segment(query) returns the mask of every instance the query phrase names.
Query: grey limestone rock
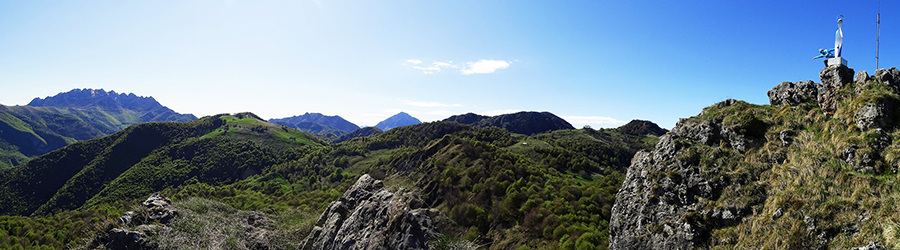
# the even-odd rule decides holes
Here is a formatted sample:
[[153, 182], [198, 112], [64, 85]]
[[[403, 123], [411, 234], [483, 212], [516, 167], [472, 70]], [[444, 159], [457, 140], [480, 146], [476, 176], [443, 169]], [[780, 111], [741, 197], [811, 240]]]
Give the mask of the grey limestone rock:
[[891, 250], [880, 243], [872, 241], [874, 242], [870, 242], [867, 246], [853, 248], [850, 250]]
[[149, 221], [158, 222], [168, 225], [172, 219], [179, 215], [179, 210], [172, 205], [172, 201], [168, 198], [162, 196], [156, 193], [143, 202], [142, 204], [147, 212]]
[[[720, 121], [696, 119], [681, 119], [671, 132], [661, 137], [653, 151], [643, 151], [636, 154], [627, 170], [625, 179], [612, 208], [610, 224], [610, 249], [691, 249], [707, 239], [714, 229], [739, 224], [743, 218], [753, 213], [750, 206], [737, 204], [721, 207], [706, 207], [700, 200], [716, 200], [729, 184], [742, 182], [738, 180], [730, 180], [727, 175], [709, 174], [725, 170], [709, 169], [707, 173], [700, 173], [700, 156], [687, 154], [692, 144], [703, 144], [711, 147], [704, 147], [712, 158], [735, 156], [766, 139], [760, 135], [738, 133]], [[727, 100], [715, 105], [719, 108], [737, 104], [736, 100]], [[733, 150], [725, 150], [719, 147], [723, 144], [730, 145]]]
[[817, 100], [819, 85], [812, 81], [800, 81], [795, 83], [789, 82], [783, 82], [767, 92], [771, 105], [790, 105], [792, 106], [809, 101], [813, 101]]
[[868, 71], [861, 70], [856, 73], [855, 80], [854, 82], [858, 85], [861, 85], [866, 83], [867, 80], [868, 82], [869, 76], [867, 72]]
[[887, 99], [880, 99], [873, 103], [868, 103], [859, 109], [855, 116], [857, 127], [862, 131], [867, 131], [871, 129], [886, 129], [893, 125], [895, 116], [894, 111], [896, 108], [893, 102]]
[[319, 218], [315, 224], [313, 229], [300, 245], [300, 249], [426, 249], [428, 241], [435, 239], [439, 234], [434, 227], [436, 221], [441, 215], [437, 210], [417, 207], [422, 203], [420, 198], [415, 194], [402, 188], [396, 191], [385, 189], [382, 182], [364, 174], [354, 185], [350, 187], [338, 201], [332, 202]]
[[847, 84], [851, 82], [854, 75], [854, 70], [849, 68], [844, 65], [834, 65], [823, 69], [820, 73], [820, 77], [822, 84], [819, 88], [818, 93], [818, 98], [817, 98], [819, 105], [825, 113], [830, 115], [833, 114], [837, 107], [837, 92]]

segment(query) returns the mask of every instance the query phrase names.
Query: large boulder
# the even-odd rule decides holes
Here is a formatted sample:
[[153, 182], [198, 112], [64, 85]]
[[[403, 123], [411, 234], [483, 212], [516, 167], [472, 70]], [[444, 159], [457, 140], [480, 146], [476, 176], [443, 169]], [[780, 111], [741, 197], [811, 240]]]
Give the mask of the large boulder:
[[771, 105], [787, 105], [794, 106], [804, 102], [815, 101], [817, 98], [819, 85], [812, 81], [800, 81], [795, 83], [789, 82], [783, 82], [767, 92]]
[[820, 77], [822, 84], [818, 91], [818, 98], [817, 98], [819, 105], [827, 115], [832, 115], [837, 107], [838, 100], [837, 99], [837, 92], [847, 84], [853, 81], [854, 74], [854, 70], [844, 65], [833, 65], [823, 69], [820, 73]]
[[881, 128], [883, 129], [892, 126], [894, 118], [894, 111], [896, 108], [893, 102], [887, 99], [879, 99], [874, 102], [867, 103], [867, 104], [859, 109], [855, 116], [857, 127], [862, 131], [867, 131], [871, 129]]
[[381, 180], [376, 180], [368, 175], [362, 175], [354, 185], [350, 187], [338, 201], [333, 201], [318, 219], [313, 229], [300, 245], [299, 249], [305, 250], [310, 249], [426, 249], [429, 241], [436, 239], [439, 234], [434, 227], [436, 219], [443, 218], [436, 209], [419, 208], [423, 205], [422, 200], [414, 193], [402, 188], [396, 191], [391, 191], [385, 188]]

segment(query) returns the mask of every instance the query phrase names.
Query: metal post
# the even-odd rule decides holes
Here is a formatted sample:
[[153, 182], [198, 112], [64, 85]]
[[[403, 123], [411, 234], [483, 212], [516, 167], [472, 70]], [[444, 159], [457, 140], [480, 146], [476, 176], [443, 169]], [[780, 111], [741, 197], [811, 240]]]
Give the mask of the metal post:
[[876, 25], [876, 70], [879, 69], [879, 58], [880, 38], [880, 0], [878, 2], [878, 9]]

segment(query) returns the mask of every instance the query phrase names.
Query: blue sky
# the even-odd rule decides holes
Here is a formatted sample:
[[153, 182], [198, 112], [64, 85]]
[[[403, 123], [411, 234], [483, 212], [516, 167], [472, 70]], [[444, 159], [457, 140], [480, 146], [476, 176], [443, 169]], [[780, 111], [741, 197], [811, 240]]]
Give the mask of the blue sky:
[[[616, 127], [632, 119], [648, 119], [670, 129], [679, 119], [697, 115], [703, 108], [729, 98], [767, 105], [766, 91], [784, 81], [818, 80], [823, 62], [811, 60], [819, 48], [832, 47], [837, 15], [844, 15], [844, 55], [853, 69], [874, 73], [877, 1], [380, 1], [315, 1], [0, 1], [0, 105], [24, 105], [36, 97], [45, 97], [76, 88], [99, 88], [152, 97], [176, 111], [200, 116], [251, 111], [264, 118], [280, 118], [312, 112], [341, 116], [356, 124], [370, 126], [402, 110], [426, 122], [468, 112], [491, 115], [521, 111], [551, 111], [577, 126]], [[880, 68], [898, 66], [900, 23], [900, 3], [884, 1], [882, 8]]]

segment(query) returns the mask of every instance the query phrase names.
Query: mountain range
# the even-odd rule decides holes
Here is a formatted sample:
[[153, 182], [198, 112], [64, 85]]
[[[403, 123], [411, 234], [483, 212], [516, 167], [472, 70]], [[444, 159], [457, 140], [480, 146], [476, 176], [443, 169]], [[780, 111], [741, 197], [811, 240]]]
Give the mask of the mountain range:
[[0, 106], [0, 168], [18, 165], [32, 158], [60, 148], [77, 141], [101, 137], [115, 132], [134, 124], [159, 121], [188, 121], [196, 119], [194, 115], [177, 113], [159, 103], [151, 97], [144, 97], [131, 94], [121, 94], [111, 91], [88, 89], [76, 89], [53, 96], [33, 99], [27, 106]]

